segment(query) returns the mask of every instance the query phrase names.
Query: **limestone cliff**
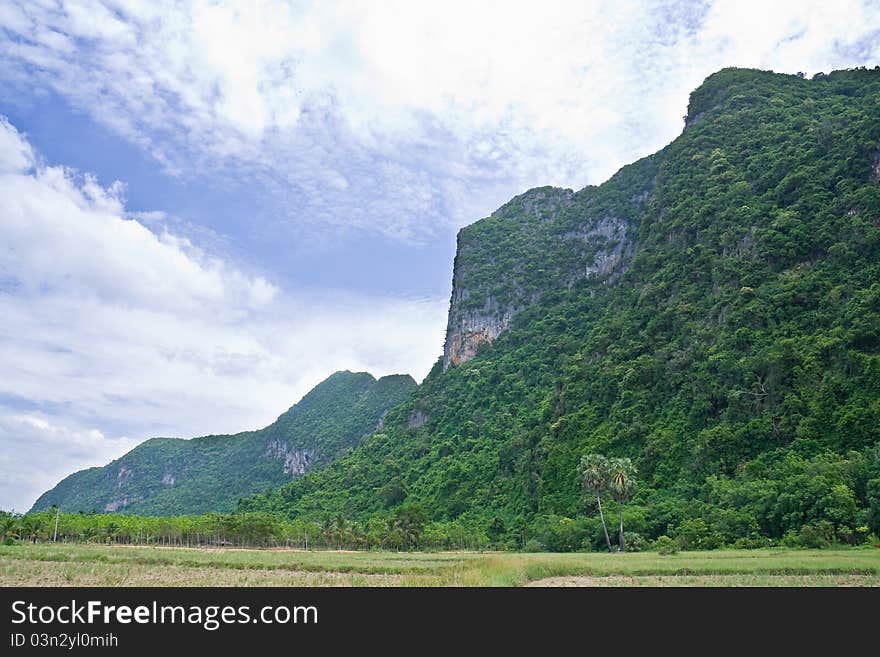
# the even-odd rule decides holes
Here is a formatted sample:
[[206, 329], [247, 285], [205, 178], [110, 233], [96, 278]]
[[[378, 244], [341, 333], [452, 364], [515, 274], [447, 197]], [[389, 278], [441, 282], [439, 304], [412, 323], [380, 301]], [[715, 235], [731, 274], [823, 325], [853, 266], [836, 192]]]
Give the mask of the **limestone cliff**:
[[459, 231], [453, 271], [453, 285], [444, 350], [443, 370], [473, 358], [481, 345], [490, 344], [509, 327], [514, 318], [551, 289], [570, 288], [588, 277], [612, 283], [624, 271], [633, 255], [634, 230], [648, 202], [653, 181], [653, 165], [650, 157], [617, 173], [606, 185], [623, 189], [629, 201], [610, 203], [608, 194], [591, 185], [578, 192], [552, 187], [536, 188], [516, 197], [488, 217]]

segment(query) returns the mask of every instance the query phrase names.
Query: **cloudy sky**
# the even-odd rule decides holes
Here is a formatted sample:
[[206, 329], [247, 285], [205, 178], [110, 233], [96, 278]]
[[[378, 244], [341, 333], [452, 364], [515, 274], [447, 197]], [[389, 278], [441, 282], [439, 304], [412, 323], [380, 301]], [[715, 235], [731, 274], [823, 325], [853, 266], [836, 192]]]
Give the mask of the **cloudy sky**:
[[602, 182], [621, 165], [659, 149], [680, 133], [689, 91], [717, 68], [735, 66], [812, 73], [880, 62], [880, 2], [852, 0], [829, 2], [652, 2], [646, 1], [572, 2], [212, 2], [3, 0], [0, 4], [0, 508], [26, 510], [39, 494], [76, 469], [104, 464], [150, 436], [190, 436], [263, 427], [332, 371], [408, 372], [421, 380], [441, 353], [456, 231], [529, 187], [548, 184], [574, 188]]

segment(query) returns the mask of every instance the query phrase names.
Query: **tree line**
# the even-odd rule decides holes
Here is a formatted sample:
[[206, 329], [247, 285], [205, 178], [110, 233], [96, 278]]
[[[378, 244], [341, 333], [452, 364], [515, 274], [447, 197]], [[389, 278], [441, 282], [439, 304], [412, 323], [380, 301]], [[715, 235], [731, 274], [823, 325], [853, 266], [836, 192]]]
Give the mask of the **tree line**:
[[53, 509], [21, 515], [0, 510], [0, 544], [61, 542], [179, 547], [233, 547], [325, 549], [440, 550], [475, 550], [490, 547], [490, 542], [484, 531], [458, 523], [429, 523], [424, 510], [419, 505], [404, 505], [387, 517], [375, 517], [365, 521], [352, 520], [340, 515], [326, 516], [319, 520], [288, 520], [267, 512], [210, 513], [206, 514], [156, 517], [124, 514], [66, 513]]

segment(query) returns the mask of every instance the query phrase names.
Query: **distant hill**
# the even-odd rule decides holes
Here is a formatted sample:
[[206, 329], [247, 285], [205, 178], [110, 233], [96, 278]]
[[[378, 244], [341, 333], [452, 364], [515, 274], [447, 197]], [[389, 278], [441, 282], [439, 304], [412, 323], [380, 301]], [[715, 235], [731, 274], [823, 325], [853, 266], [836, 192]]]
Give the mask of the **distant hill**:
[[122, 457], [103, 467], [90, 468], [70, 475], [36, 501], [32, 510], [43, 510], [55, 504], [65, 511], [127, 512], [150, 515], [190, 514], [232, 510], [239, 498], [289, 481], [305, 472], [325, 465], [377, 428], [386, 412], [407, 398], [418, 387], [410, 375], [391, 375], [376, 380], [370, 373], [336, 372], [318, 385], [267, 428], [231, 435], [206, 436], [192, 439], [154, 438], [146, 441]]

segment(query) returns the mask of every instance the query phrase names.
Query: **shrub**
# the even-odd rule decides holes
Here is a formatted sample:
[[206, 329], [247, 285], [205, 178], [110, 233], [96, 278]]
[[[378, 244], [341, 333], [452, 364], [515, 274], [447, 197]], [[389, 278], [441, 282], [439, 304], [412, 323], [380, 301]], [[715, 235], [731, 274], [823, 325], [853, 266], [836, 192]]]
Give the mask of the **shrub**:
[[723, 542], [720, 535], [717, 532], [711, 531], [706, 522], [701, 518], [692, 518], [682, 522], [676, 530], [675, 537], [679, 545], [682, 550], [705, 550], [714, 549], [720, 546]]
[[523, 548], [523, 552], [531, 553], [546, 552], [546, 547], [540, 541], [534, 538], [530, 538], [524, 545]]
[[662, 535], [656, 539], [653, 544], [653, 548], [661, 555], [670, 555], [678, 553], [678, 543], [667, 535]]
[[801, 529], [799, 536], [799, 542], [803, 547], [814, 548], [825, 548], [830, 547], [834, 539], [834, 526], [828, 521], [822, 520], [812, 524], [804, 525]]
[[599, 519], [581, 518], [575, 519], [558, 516], [546, 516], [538, 519], [533, 527], [536, 534], [535, 538], [543, 544], [548, 552], [570, 552], [585, 548], [590, 549], [594, 541], [590, 538], [597, 536], [599, 529]]
[[639, 533], [634, 531], [625, 533], [626, 545], [626, 552], [639, 552], [644, 550], [649, 545], [649, 541]]
[[733, 546], [738, 549], [759, 549], [772, 545], [772, 541], [765, 537], [740, 537], [734, 541]]

